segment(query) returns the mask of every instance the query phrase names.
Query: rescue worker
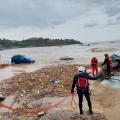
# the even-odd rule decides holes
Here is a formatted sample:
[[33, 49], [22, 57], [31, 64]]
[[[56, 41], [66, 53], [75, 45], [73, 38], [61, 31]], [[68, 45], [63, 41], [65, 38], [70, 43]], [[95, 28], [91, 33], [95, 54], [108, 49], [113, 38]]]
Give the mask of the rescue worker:
[[91, 101], [90, 98], [89, 84], [88, 79], [93, 80], [95, 80], [99, 77], [93, 77], [89, 76], [89, 75], [86, 71], [85, 67], [82, 66], [78, 67], [78, 71], [79, 73], [75, 75], [73, 81], [71, 90], [71, 94], [74, 95], [74, 89], [76, 85], [76, 87], [79, 100], [79, 106], [80, 114], [84, 114], [82, 107], [83, 95], [85, 96], [88, 104], [89, 109], [89, 113], [92, 114], [93, 114]]
[[104, 54], [105, 58], [104, 61], [102, 65], [102, 66], [105, 65], [106, 65], [106, 68], [107, 76], [110, 76], [111, 74], [111, 62], [107, 53]]
[[95, 76], [98, 74], [98, 61], [96, 57], [93, 57], [91, 60], [91, 65], [92, 71], [92, 75]]

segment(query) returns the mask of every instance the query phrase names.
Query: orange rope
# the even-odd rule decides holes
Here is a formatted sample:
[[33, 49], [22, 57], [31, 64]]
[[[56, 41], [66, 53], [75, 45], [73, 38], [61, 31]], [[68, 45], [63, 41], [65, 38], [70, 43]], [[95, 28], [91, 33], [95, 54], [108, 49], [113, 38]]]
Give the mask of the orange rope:
[[72, 95], [71, 105], [73, 109], [77, 109], [77, 104], [74, 98], [74, 95]]
[[13, 108], [3, 104], [0, 104], [0, 108], [2, 108], [3, 107], [8, 109], [13, 112], [18, 112], [22, 114], [38, 114], [40, 112], [47, 112], [52, 109], [58, 106], [58, 105], [66, 100], [67, 100], [67, 98], [71, 95], [66, 96], [64, 99], [63, 99], [55, 104], [54, 104], [47, 108], [34, 109], [30, 110], [21, 108], [22, 109], [18, 108], [20, 109], [13, 109]]

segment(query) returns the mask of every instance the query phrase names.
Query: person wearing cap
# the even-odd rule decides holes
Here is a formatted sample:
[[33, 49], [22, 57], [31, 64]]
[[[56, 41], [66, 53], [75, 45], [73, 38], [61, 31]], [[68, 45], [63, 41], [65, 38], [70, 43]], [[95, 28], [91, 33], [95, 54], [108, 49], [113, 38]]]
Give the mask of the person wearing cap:
[[79, 100], [79, 106], [80, 114], [84, 114], [82, 107], [83, 95], [84, 95], [87, 101], [89, 109], [89, 113], [92, 114], [93, 114], [91, 101], [90, 96], [89, 88], [89, 84], [88, 80], [95, 80], [99, 77], [93, 77], [89, 76], [89, 75], [86, 71], [85, 67], [81, 66], [79, 67], [78, 68], [78, 74], [77, 74], [74, 76], [71, 90], [71, 94], [74, 95], [74, 89], [76, 85], [76, 87]]
[[94, 76], [98, 74], [98, 59], [95, 57], [94, 56], [91, 60], [92, 75]]
[[106, 68], [107, 76], [110, 76], [111, 74], [111, 62], [108, 54], [106, 53], [103, 55], [105, 56], [104, 63], [103, 61], [102, 66], [105, 65], [106, 65]]

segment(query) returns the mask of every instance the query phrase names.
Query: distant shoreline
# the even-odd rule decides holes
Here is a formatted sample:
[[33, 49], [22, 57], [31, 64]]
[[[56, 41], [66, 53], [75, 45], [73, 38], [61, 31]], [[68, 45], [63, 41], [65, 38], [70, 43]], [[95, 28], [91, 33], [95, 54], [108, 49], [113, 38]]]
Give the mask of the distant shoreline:
[[[82, 44], [68, 44], [64, 45], [57, 45], [45, 46], [31, 46], [23, 47], [19, 47], [7, 48], [0, 48], [1, 52], [3, 50], [5, 50], [18, 49], [23, 48], [28, 48], [41, 47], [53, 47], [58, 46], [59, 47], [72, 45], [80, 45]], [[84, 46], [86, 46], [86, 45], [82, 45]], [[88, 46], [89, 45], [87, 45], [87, 46]]]
[[56, 39], [42, 38], [30, 38], [25, 40], [19, 41], [15, 40], [1, 39], [0, 40], [0, 50], [10, 49], [21, 48], [35, 47], [39, 47], [54, 46], [58, 46], [69, 45], [78, 44], [83, 45], [83, 43], [79, 41], [72, 39]]

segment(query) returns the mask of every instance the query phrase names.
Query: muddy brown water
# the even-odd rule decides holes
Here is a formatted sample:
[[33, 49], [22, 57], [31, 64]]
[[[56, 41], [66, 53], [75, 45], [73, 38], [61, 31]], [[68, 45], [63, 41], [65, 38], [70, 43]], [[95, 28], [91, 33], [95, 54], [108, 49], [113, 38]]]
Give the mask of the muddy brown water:
[[[92, 44], [89, 46], [71, 45], [65, 46], [58, 47], [60, 46], [46, 47], [40, 47], [26, 48], [22, 48], [6, 50], [0, 51], [0, 63], [3, 64], [10, 64], [11, 58], [13, 55], [20, 54], [24, 55], [29, 58], [29, 57], [35, 60], [35, 62], [34, 64], [24, 65], [12, 65], [3, 69], [0, 69], [0, 80], [5, 79], [20, 73], [23, 72], [29, 72], [34, 71], [40, 68], [51, 65], [66, 64], [90, 64], [90, 61], [93, 56], [95, 56], [98, 58], [99, 62], [102, 62], [104, 59], [104, 53], [107, 52], [111, 55], [114, 53], [119, 55], [120, 53], [120, 46], [119, 42], [106, 42], [108, 43], [104, 43]], [[74, 60], [66, 61], [59, 60], [61, 56], [62, 57], [64, 57], [67, 56], [73, 58], [74, 58]], [[96, 49], [96, 48], [100, 50], [96, 52], [91, 51], [93, 50], [91, 49]], [[110, 50], [108, 49], [111, 48]], [[112, 49], [114, 50], [111, 50]]]

